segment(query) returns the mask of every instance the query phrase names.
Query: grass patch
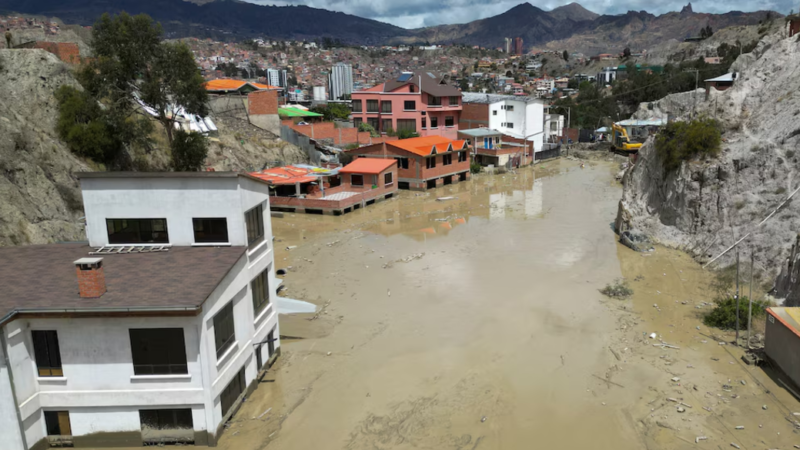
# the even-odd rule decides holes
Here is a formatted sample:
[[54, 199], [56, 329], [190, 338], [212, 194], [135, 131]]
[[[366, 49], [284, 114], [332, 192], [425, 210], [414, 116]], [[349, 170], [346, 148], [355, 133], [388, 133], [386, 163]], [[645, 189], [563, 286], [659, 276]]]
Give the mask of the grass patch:
[[616, 298], [622, 299], [627, 298], [633, 295], [633, 290], [628, 286], [627, 281], [621, 279], [617, 279], [612, 283], [607, 284], [604, 288], [600, 289], [600, 292], [607, 297]]
[[681, 121], [672, 122], [662, 129], [656, 139], [656, 150], [661, 159], [666, 173], [679, 168], [683, 162], [695, 159], [704, 159], [717, 156], [720, 152], [721, 136], [719, 123], [712, 118], [704, 117], [689, 122]]
[[[704, 324], [708, 326], [728, 330], [735, 329], [736, 325], [736, 300], [732, 297], [727, 297], [721, 300], [717, 300], [715, 308], [706, 314], [703, 320]], [[748, 297], [742, 296], [739, 301], [739, 309], [740, 329], [746, 329], [747, 325], [748, 311]], [[771, 305], [769, 303], [761, 300], [754, 300], [752, 304], [752, 316], [754, 320], [765, 316], [765, 309]]]
[[779, 195], [783, 194], [788, 190], [784, 187], [779, 187], [781, 188], [776, 189], [775, 194]]

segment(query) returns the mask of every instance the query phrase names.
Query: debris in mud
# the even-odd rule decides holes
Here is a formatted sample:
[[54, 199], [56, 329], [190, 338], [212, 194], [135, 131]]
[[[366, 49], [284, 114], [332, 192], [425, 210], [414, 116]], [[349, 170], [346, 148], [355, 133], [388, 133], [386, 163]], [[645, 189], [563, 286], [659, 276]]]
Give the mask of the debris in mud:
[[297, 248], [296, 244], [295, 246], [288, 246], [287, 245], [286, 250], [292, 250], [296, 248]]
[[440, 197], [435, 200], [438, 201], [445, 201], [450, 200], [457, 199], [457, 197], [449, 196], [445, 196], [447, 197]]
[[634, 229], [622, 231], [619, 242], [637, 252], [646, 252], [655, 251], [649, 238], [643, 233]]
[[487, 420], [486, 416], [482, 416], [481, 421], [482, 423], [486, 421]]
[[632, 295], [633, 291], [628, 285], [626, 281], [622, 279], [617, 279], [614, 283], [606, 285], [600, 292], [604, 295], [610, 297], [623, 299], [628, 297]]
[[697, 436], [695, 440], [695, 443], [699, 443], [700, 440], [705, 440], [709, 439], [705, 436]]

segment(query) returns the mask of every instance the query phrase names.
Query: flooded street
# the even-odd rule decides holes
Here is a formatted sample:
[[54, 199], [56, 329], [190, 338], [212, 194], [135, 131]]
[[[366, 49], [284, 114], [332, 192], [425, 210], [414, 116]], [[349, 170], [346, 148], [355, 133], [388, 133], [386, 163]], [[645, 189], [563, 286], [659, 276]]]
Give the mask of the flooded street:
[[[245, 402], [220, 440], [221, 449], [513, 449], [520, 448], [577, 449], [695, 448], [695, 433], [706, 433], [708, 448], [728, 447], [731, 431], [739, 423], [717, 410], [730, 410], [736, 401], [753, 415], [764, 412], [764, 435], [790, 448], [792, 429], [782, 416], [797, 403], [760, 370], [735, 363], [735, 349], [719, 345], [704, 326], [701, 331], [696, 305], [706, 299], [709, 274], [680, 252], [660, 248], [649, 254], [637, 254], [618, 244], [611, 228], [622, 188], [614, 179], [618, 165], [605, 162], [580, 163], [563, 159], [501, 175], [481, 175], [470, 181], [424, 193], [402, 192], [398, 197], [340, 217], [289, 214], [273, 220], [277, 269], [291, 267], [284, 278], [285, 296], [318, 304], [319, 313], [281, 316], [282, 354], [251, 397]], [[604, 298], [597, 290], [621, 275], [630, 280], [635, 296], [627, 301]], [[735, 400], [720, 400], [718, 380], [759, 376], [761, 383], [750, 381]], [[750, 439], [741, 448], [766, 448], [755, 417], [738, 437]], [[655, 332], [680, 349], [657, 348], [643, 335]], [[669, 397], [685, 397], [694, 408], [679, 416]]]

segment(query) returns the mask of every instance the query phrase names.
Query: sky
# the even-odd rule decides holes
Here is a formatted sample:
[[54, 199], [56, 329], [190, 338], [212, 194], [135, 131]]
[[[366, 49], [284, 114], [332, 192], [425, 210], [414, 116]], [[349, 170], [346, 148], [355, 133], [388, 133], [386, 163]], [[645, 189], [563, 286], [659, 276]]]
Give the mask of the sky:
[[[342, 12], [380, 21], [406, 28], [416, 28], [444, 24], [463, 23], [500, 14], [521, 3], [521, 0], [441, 0], [437, 1], [425, 0], [245, 0], [254, 3], [279, 6], [292, 5], [300, 5]], [[671, 11], [678, 11], [687, 4], [687, 0], [664, 0], [657, 2], [650, 0], [584, 0], [579, 2], [586, 8], [599, 14], [622, 14], [630, 10], [638, 11], [645, 10], [654, 14], [661, 14]], [[702, 0], [692, 2], [694, 12], [722, 13], [734, 10], [746, 11], [763, 10], [773, 10], [786, 14], [793, 8], [797, 11], [800, 6], [800, 0]], [[531, 3], [544, 10], [549, 10], [571, 2], [573, 0], [545, 0]]]

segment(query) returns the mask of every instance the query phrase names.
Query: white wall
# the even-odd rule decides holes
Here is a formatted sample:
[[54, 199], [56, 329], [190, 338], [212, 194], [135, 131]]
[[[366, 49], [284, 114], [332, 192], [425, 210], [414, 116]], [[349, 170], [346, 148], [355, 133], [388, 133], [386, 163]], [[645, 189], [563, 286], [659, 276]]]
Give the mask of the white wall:
[[534, 148], [536, 152], [542, 151], [545, 136], [544, 135], [544, 112], [543, 103], [539, 101], [536, 101], [526, 104], [526, 126], [525, 135], [527, 136], [534, 135], [528, 139], [533, 142]]
[[[503, 100], [489, 105], [489, 128], [494, 129], [510, 136], [521, 139], [528, 137], [528, 140], [532, 142], [536, 151], [541, 151], [544, 140], [543, 129], [543, 121], [544, 115], [542, 102], [537, 101], [533, 102], [529, 102], [514, 100]], [[513, 110], [502, 109], [504, 105], [513, 105]], [[501, 125], [509, 123], [513, 123], [513, 128]], [[497, 115], [494, 115], [493, 111], [497, 111]]]
[[10, 450], [23, 450], [24, 446], [14, 405], [11, 385], [9, 368], [5, 364], [5, 349], [0, 348], [0, 436], [2, 436], [3, 448]]

